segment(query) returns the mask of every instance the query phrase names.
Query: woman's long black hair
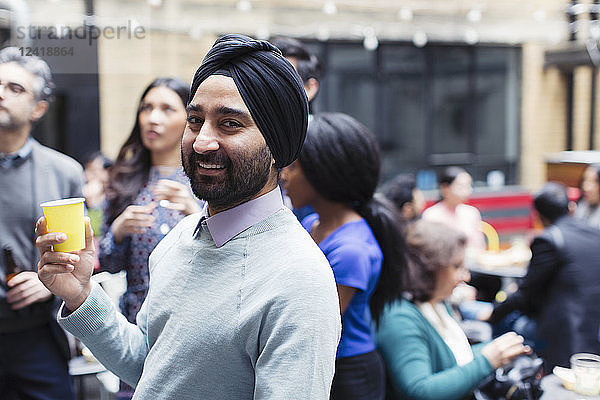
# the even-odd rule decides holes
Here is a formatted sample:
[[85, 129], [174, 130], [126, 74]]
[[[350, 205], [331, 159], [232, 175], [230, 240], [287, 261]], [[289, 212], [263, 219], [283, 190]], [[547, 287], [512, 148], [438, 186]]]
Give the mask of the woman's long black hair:
[[123, 212], [126, 207], [132, 203], [148, 180], [151, 166], [151, 155], [149, 150], [144, 147], [141, 137], [139, 121], [140, 107], [143, 100], [150, 90], [156, 87], [166, 87], [172, 90], [181, 98], [182, 104], [186, 107], [190, 94], [189, 85], [178, 78], [156, 78], [144, 91], [140, 98], [133, 128], [128, 138], [121, 148], [115, 162], [110, 171], [109, 184], [107, 190], [108, 205], [105, 220], [108, 226]]
[[383, 196], [375, 195], [380, 173], [380, 151], [376, 139], [366, 127], [348, 115], [337, 113], [323, 113], [315, 115], [310, 122], [304, 146], [298, 159], [305, 176], [318, 193], [326, 199], [348, 205], [367, 221], [383, 253], [383, 262], [380, 276], [374, 292], [371, 297], [370, 306], [373, 319], [377, 322], [386, 304], [401, 297], [401, 276], [406, 264], [404, 253], [403, 220], [394, 205]]

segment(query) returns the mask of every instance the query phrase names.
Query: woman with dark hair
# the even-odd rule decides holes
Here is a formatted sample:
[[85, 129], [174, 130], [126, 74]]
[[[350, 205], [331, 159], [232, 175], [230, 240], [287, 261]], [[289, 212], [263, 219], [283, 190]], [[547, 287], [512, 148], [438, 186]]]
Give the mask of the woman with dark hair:
[[304, 218], [302, 223], [328, 259], [336, 280], [342, 317], [342, 335], [338, 348], [336, 366], [331, 395], [331, 399], [383, 399], [385, 392], [385, 370], [371, 334], [372, 321], [377, 321], [385, 305], [400, 296], [401, 270], [404, 264], [402, 245], [401, 218], [391, 203], [381, 197], [373, 196], [380, 174], [380, 155], [375, 137], [361, 124], [350, 116], [337, 113], [315, 114], [309, 126], [305, 143], [298, 159], [283, 171], [282, 177], [286, 191], [295, 208], [313, 205], [315, 213]]
[[[104, 213], [105, 234], [100, 242], [99, 251], [100, 270], [115, 273], [124, 269], [127, 273], [127, 289], [120, 300], [120, 309], [128, 320], [134, 324], [137, 313], [147, 294], [149, 280], [148, 257], [158, 243], [184, 216], [200, 210], [200, 205], [191, 192], [188, 180], [181, 165], [181, 141], [186, 123], [186, 106], [189, 96], [189, 87], [182, 80], [167, 78], [157, 78], [145, 89], [141, 97], [134, 126], [111, 169], [107, 191], [107, 207]], [[122, 383], [117, 399], [130, 399], [134, 390]]]
[[584, 220], [590, 225], [600, 229], [600, 164], [594, 164], [587, 167], [584, 171], [581, 181], [580, 187], [582, 194], [581, 198], [574, 213], [574, 217], [580, 219]]
[[464, 333], [452, 316], [451, 311], [444, 301], [458, 284], [469, 280], [469, 272], [463, 265], [466, 240], [465, 235], [440, 223], [420, 219], [408, 227], [406, 237], [407, 266], [403, 274], [403, 298], [385, 307], [378, 326], [377, 335], [377, 344], [386, 364], [391, 387], [389, 393], [392, 399], [433, 400], [463, 399], [498, 368], [518, 356], [530, 352], [529, 347], [523, 345], [523, 338], [511, 331], [490, 342], [471, 347]]
[[473, 192], [471, 175], [467, 171], [460, 167], [453, 166], [446, 168], [439, 178], [439, 188], [441, 200], [437, 203], [423, 212], [422, 218], [428, 220], [440, 222], [459, 230], [465, 234], [467, 238], [467, 248], [474, 253], [485, 249], [485, 245], [484, 236], [482, 232], [482, 222], [481, 215], [478, 209], [465, 203]]

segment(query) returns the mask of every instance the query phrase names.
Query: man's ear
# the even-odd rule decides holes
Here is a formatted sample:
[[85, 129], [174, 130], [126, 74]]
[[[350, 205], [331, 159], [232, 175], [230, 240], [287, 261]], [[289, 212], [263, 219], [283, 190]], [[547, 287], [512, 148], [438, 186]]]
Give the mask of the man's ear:
[[315, 97], [319, 89], [319, 82], [314, 78], [309, 78], [304, 84], [304, 86], [308, 99], [309, 102]]
[[49, 106], [48, 102], [44, 100], [39, 100], [41, 101], [36, 102], [31, 113], [31, 122], [34, 122], [38, 120], [43, 117], [43, 116], [46, 112]]

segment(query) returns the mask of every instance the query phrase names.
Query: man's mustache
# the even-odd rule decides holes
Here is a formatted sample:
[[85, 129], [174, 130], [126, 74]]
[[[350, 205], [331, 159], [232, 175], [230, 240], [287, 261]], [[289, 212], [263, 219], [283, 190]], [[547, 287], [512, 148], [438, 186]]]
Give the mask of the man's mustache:
[[204, 154], [200, 154], [194, 152], [194, 153], [190, 154], [188, 158], [188, 162], [190, 165], [194, 165], [198, 163], [209, 164], [223, 165], [227, 167], [231, 162], [227, 156], [220, 152], [208, 153]]

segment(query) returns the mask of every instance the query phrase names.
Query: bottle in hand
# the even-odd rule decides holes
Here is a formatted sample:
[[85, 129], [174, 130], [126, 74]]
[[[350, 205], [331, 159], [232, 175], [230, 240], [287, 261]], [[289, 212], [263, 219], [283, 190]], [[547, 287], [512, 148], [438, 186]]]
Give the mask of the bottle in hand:
[[6, 272], [5, 270], [6, 282], [7, 282], [23, 270], [16, 264], [14, 259], [12, 250], [9, 248], [4, 248], [4, 256], [6, 263]]

